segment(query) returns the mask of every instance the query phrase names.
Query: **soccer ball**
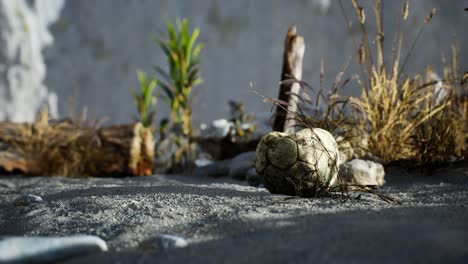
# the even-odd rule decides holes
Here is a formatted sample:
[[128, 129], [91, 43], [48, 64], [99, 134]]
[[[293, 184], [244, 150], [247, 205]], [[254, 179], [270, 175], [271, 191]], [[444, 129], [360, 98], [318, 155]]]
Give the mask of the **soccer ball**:
[[338, 174], [339, 154], [337, 143], [332, 135], [328, 131], [318, 128], [305, 129], [293, 134], [289, 134], [278, 132], [271, 132], [263, 136], [257, 147], [256, 154], [256, 171], [260, 176], [265, 187], [272, 193], [303, 196], [316, 194], [321, 191], [326, 190], [335, 183]]

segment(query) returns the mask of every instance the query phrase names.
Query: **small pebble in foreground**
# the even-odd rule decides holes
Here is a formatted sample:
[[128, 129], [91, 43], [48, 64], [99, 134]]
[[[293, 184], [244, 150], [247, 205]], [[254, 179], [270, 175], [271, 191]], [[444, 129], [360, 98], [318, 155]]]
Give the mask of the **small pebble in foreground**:
[[40, 196], [29, 194], [25, 195], [23, 195], [17, 198], [13, 201], [14, 206], [18, 207], [19, 206], [27, 206], [32, 204], [43, 203], [44, 201]]
[[52, 263], [74, 257], [80, 257], [89, 254], [108, 250], [107, 243], [100, 238], [93, 236], [74, 236], [72, 237], [0, 237], [0, 263]]
[[173, 235], [165, 234], [161, 234], [142, 242], [144, 243], [140, 244], [140, 248], [152, 250], [164, 250], [172, 248], [182, 248], [188, 246], [188, 242], [185, 238]]

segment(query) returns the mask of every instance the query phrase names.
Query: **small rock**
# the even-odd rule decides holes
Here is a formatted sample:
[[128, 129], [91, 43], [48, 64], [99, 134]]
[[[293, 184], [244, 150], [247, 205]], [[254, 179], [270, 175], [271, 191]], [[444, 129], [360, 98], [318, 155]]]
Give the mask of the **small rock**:
[[195, 162], [194, 161], [196, 167], [203, 167], [209, 165], [213, 163], [213, 160], [208, 159], [204, 158], [202, 159], [196, 159]]
[[344, 184], [353, 185], [364, 185], [383, 186], [385, 182], [384, 178], [385, 174], [384, 167], [379, 163], [367, 160], [356, 159], [345, 163], [340, 166], [339, 176], [342, 180]]
[[251, 186], [256, 187], [258, 187], [263, 184], [262, 183], [260, 176], [257, 173], [255, 168], [251, 168], [251, 169], [247, 171], [246, 176], [247, 183]]
[[255, 163], [256, 153], [255, 151], [250, 151], [252, 152], [248, 152], [242, 153], [232, 159], [230, 163], [229, 173], [229, 177], [235, 179], [240, 180], [244, 180], [246, 179], [246, 175], [249, 170], [255, 167]]
[[69, 258], [81, 256], [92, 253], [108, 250], [107, 243], [100, 238], [93, 236], [75, 236], [73, 237], [0, 237], [0, 263], [54, 263]]
[[183, 238], [178, 236], [165, 234], [162, 234], [155, 237], [149, 239], [140, 244], [140, 248], [152, 250], [163, 249], [178, 248], [182, 248], [188, 246], [188, 244], [187, 240]]
[[21, 206], [27, 206], [32, 204], [43, 203], [44, 201], [40, 196], [29, 194], [25, 195], [23, 195], [17, 198], [13, 201], [13, 203], [16, 207]]
[[234, 124], [226, 119], [220, 119], [212, 121], [210, 125], [202, 124], [200, 127], [201, 133], [199, 134], [203, 137], [214, 138], [223, 138], [227, 136], [229, 132], [234, 126]]
[[222, 161], [215, 161], [212, 163], [208, 165], [199, 167], [195, 167], [194, 172], [193, 170], [193, 175], [198, 176], [203, 176], [218, 177], [227, 176], [229, 173], [230, 161], [232, 160], [226, 160]]

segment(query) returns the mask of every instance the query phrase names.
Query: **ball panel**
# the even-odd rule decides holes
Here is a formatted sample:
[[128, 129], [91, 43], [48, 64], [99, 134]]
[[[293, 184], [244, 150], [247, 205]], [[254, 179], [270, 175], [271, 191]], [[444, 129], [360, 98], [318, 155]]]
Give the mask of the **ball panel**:
[[256, 151], [256, 159], [255, 166], [258, 174], [262, 174], [265, 169], [268, 163], [267, 157], [267, 153], [268, 147], [262, 139], [258, 145]]
[[264, 185], [271, 193], [291, 195], [296, 195], [296, 191], [291, 183], [287, 180], [288, 176], [288, 170], [283, 170], [275, 167], [269, 164], [264, 172], [265, 173], [260, 175], [262, 179]]
[[282, 137], [280, 138], [276, 138], [267, 143], [268, 145], [267, 158], [270, 162], [272, 164], [276, 167], [282, 169], [286, 169], [292, 166], [297, 160], [297, 146], [296, 142], [289, 137]]

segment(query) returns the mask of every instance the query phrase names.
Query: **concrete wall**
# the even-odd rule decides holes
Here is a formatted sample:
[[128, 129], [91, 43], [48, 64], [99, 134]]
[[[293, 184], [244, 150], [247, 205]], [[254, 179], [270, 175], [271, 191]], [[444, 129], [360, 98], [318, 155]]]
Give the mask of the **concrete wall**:
[[17, 122], [33, 121], [40, 108], [48, 106], [52, 116], [57, 115], [57, 98], [55, 94], [50, 92], [44, 84], [44, 80], [46, 76], [46, 68], [42, 52], [45, 47], [50, 46], [53, 42], [52, 36], [48, 30], [48, 26], [57, 19], [65, 0], [51, 0], [45, 1], [37, 0], [0, 0], [0, 121], [7, 120]]
[[[348, 75], [356, 73], [352, 35], [359, 32], [355, 25], [351, 34], [347, 32], [338, 1], [316, 0], [239, 0], [235, 1], [207, 0], [187, 1], [181, 0], [82, 0], [78, 1], [67, 1], [60, 20], [52, 29], [56, 42], [45, 54], [48, 68], [46, 84], [59, 95], [59, 110], [65, 116], [70, 109], [76, 113], [86, 105], [90, 116], [109, 116], [114, 123], [130, 121], [136, 112], [128, 89], [137, 86], [135, 70], [142, 69], [152, 74], [152, 65], [164, 65], [165, 61], [159, 48], [151, 41], [151, 37], [165, 31], [164, 20], [187, 16], [193, 26], [201, 28], [200, 40], [205, 43], [202, 60], [202, 72], [205, 82], [194, 90], [194, 118], [200, 122], [227, 116], [228, 110], [227, 100], [232, 99], [244, 101], [248, 111], [257, 112], [269, 111], [270, 106], [263, 103], [261, 98], [250, 92], [249, 82], [253, 84], [253, 89], [267, 96], [273, 97], [277, 96], [277, 84], [280, 72], [283, 39], [289, 24], [295, 22], [306, 41], [306, 51], [304, 61], [304, 80], [318, 87], [321, 57], [325, 60], [326, 83], [330, 84], [344, 63], [351, 60], [351, 67], [347, 70]], [[406, 34], [403, 46], [408, 47], [427, 14], [434, 7], [438, 8], [438, 13], [419, 41], [408, 67], [409, 72], [422, 71], [426, 65], [431, 65], [439, 71], [442, 52], [449, 52], [454, 36], [458, 37], [463, 69], [468, 69], [468, 36], [466, 27], [468, 23], [468, 13], [464, 12], [466, 1], [462, 0], [438, 1], [434, 0], [413, 0], [410, 6], [411, 13], [404, 27]], [[384, 26], [389, 40], [398, 16], [401, 1], [384, 1]], [[167, 114], [166, 106], [159, 100], [158, 107], [158, 117]], [[344, 1], [348, 17], [356, 17], [349, 1]], [[367, 8], [367, 21], [374, 21], [373, 11]], [[347, 93], [357, 95], [357, 90], [350, 84]], [[368, 7], [373, 1], [361, 1]]]

